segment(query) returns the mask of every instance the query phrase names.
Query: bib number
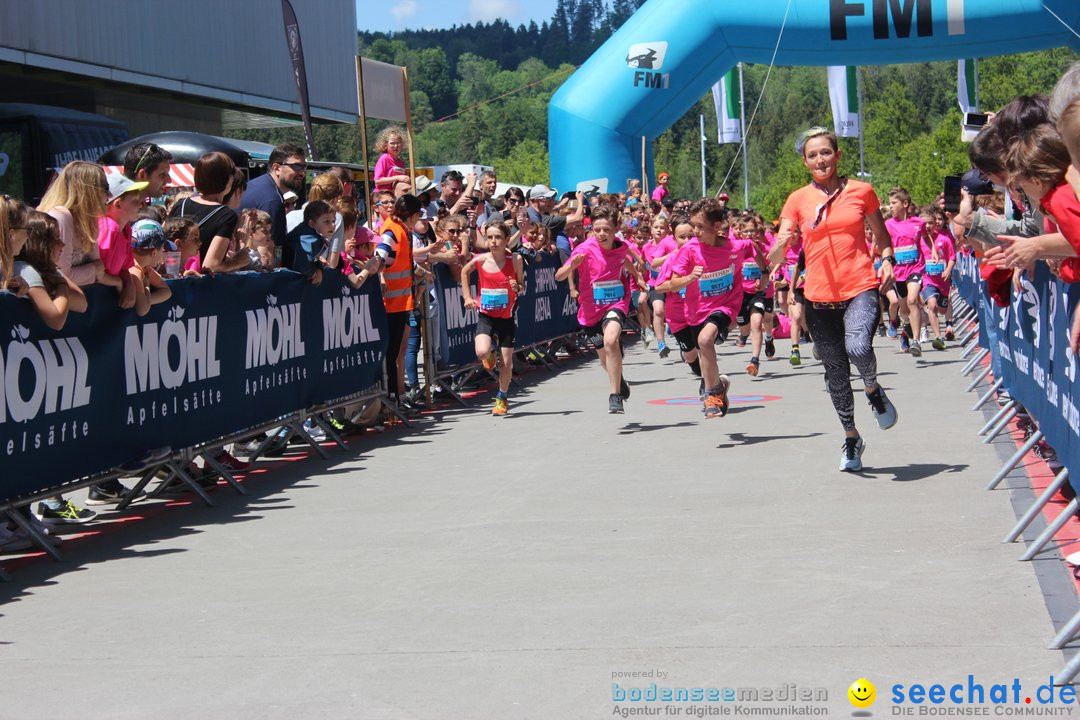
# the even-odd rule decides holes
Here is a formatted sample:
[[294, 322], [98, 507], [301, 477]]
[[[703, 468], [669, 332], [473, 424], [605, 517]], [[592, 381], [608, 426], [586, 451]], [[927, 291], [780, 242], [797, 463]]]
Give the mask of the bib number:
[[483, 311], [494, 311], [507, 309], [509, 305], [509, 291], [505, 289], [482, 289], [480, 306]]
[[731, 268], [705, 274], [698, 280], [700, 295], [703, 297], [716, 297], [724, 294], [732, 289], [733, 285], [733, 273]]
[[625, 287], [621, 281], [614, 281], [595, 282], [592, 287], [593, 299], [596, 304], [604, 305], [619, 302], [625, 297]]
[[896, 263], [905, 265], [912, 264], [918, 262], [918, 249], [914, 247], [905, 247], [907, 248], [896, 249], [895, 252]]
[[744, 280], [759, 280], [762, 276], [762, 271], [756, 262], [747, 262], [743, 264], [742, 275]]
[[935, 276], [939, 276], [943, 275], [945, 267], [945, 263], [938, 262], [940, 263], [926, 263], [925, 270], [927, 275]]

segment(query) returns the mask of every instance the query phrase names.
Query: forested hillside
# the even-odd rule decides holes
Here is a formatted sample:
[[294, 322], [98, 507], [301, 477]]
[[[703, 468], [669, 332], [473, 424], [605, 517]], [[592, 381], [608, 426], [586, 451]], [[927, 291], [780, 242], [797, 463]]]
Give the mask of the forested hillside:
[[[559, 86], [644, 0], [561, 0], [551, 21], [514, 28], [503, 22], [392, 34], [360, 33], [358, 49], [363, 56], [409, 67], [417, 165], [475, 162], [496, 166], [502, 180], [528, 184], [548, 181], [547, 104]], [[864, 67], [866, 169], [879, 191], [899, 183], [909, 188], [918, 202], [926, 202], [939, 191], [942, 175], [967, 169], [966, 146], [960, 142], [960, 116], [956, 98], [956, 62]], [[776, 215], [786, 194], [807, 177], [793, 148], [795, 136], [810, 124], [832, 125], [824, 68], [774, 68], [762, 95], [767, 66], [750, 65], [745, 68], [747, 118], [760, 99], [760, 106], [748, 136], [751, 203], [767, 215]], [[705, 115], [707, 176], [710, 193], [721, 187], [738, 199], [742, 197], [742, 163], [736, 160], [737, 146], [716, 144], [716, 118], [710, 93], [653, 143], [657, 169], [671, 173], [673, 194], [688, 197], [701, 195], [699, 115]], [[1016, 95], [1050, 91], [1060, 74], [1079, 57], [1069, 49], [980, 59], [981, 98], [983, 109], [996, 109]], [[314, 137], [322, 158], [360, 162], [358, 126], [317, 126]], [[301, 128], [237, 132], [244, 138], [273, 142], [302, 140]], [[857, 141], [843, 140], [847, 173], [858, 171]], [[369, 122], [371, 139], [384, 122]]]

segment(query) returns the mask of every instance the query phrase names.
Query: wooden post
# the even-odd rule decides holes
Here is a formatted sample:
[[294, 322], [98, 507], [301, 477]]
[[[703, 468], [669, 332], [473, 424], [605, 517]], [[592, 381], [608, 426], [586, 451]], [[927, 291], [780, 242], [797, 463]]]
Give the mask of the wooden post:
[[416, 178], [413, 145], [413, 135], [411, 115], [410, 88], [407, 67], [402, 67], [404, 91], [405, 117], [406, 121], [407, 141], [409, 156], [409, 166], [410, 184], [412, 188], [412, 193], [416, 194]]
[[366, 219], [370, 229], [374, 230], [374, 219], [372, 215], [372, 193], [374, 189], [374, 180], [371, 170], [369, 161], [365, 106], [363, 86], [362, 57], [356, 55], [356, 63], [359, 121], [361, 133], [362, 157], [365, 179], [365, 189], [364, 198]]

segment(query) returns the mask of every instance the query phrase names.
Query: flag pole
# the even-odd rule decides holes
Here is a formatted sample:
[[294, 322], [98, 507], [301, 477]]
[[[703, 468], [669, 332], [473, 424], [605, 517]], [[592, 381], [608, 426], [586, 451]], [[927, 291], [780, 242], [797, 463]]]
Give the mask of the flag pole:
[[979, 58], [974, 58], [972, 62], [974, 71], [974, 91], [975, 89], [974, 106], [975, 112], [981, 112], [979, 80]]
[[864, 105], [863, 92], [863, 82], [861, 68], [860, 66], [856, 66], [858, 101], [859, 137], [860, 179], [865, 181], [866, 175], [865, 162], [864, 123], [863, 110]]
[[744, 196], [744, 208], [750, 208], [749, 195], [749, 178], [747, 146], [746, 128], [744, 87], [743, 64], [738, 62], [740, 90], [740, 119], [742, 142], [743, 168]]
[[706, 141], [704, 119], [704, 114], [699, 115], [700, 125], [700, 143], [701, 165], [701, 175], [702, 197], [707, 196], [706, 173], [706, 148], [705, 143]]

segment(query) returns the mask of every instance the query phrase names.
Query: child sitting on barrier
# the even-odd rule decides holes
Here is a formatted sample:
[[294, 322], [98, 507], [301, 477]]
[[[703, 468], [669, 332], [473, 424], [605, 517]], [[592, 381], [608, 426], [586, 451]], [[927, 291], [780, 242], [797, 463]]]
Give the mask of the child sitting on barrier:
[[131, 246], [136, 264], [131, 273], [139, 282], [137, 291], [135, 308], [138, 315], [142, 316], [148, 313], [151, 306], [164, 302], [171, 297], [171, 290], [156, 270], [163, 262], [165, 250], [175, 251], [175, 246], [168, 242], [161, 224], [149, 219], [136, 221], [132, 228]]
[[307, 204], [304, 209], [303, 222], [287, 234], [287, 242], [292, 246], [294, 259], [292, 269], [305, 275], [313, 285], [320, 285], [322, 278], [323, 261], [321, 256], [334, 232], [335, 222], [335, 210], [323, 200], [315, 200]]
[[166, 219], [162, 225], [166, 239], [181, 253], [180, 264], [182, 277], [199, 277], [202, 273], [200, 257], [200, 235], [198, 225], [188, 217], [171, 217]]
[[[28, 286], [27, 295], [44, 323], [55, 331], [61, 329], [66, 322], [69, 311], [84, 312], [87, 308], [87, 300], [81, 289], [64, 277], [57, 267], [60, 253], [63, 249], [58, 222], [47, 214], [31, 210], [24, 224], [25, 233], [9, 229], [9, 235], [14, 241], [11, 247], [18, 257], [13, 264], [14, 271], [25, 280]], [[18, 236], [24, 237], [25, 242], [20, 242]]]

